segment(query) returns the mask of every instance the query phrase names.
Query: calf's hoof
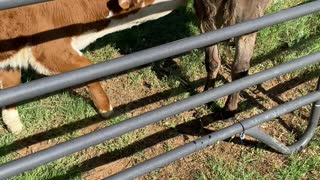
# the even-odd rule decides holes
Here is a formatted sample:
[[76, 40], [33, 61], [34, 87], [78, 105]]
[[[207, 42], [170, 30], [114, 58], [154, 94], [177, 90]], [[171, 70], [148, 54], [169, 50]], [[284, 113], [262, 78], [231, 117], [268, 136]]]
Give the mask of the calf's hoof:
[[109, 118], [113, 111], [113, 106], [112, 108], [111, 104], [109, 110], [100, 110], [99, 108], [99, 114], [104, 118]]
[[2, 115], [4, 123], [6, 126], [9, 132], [13, 133], [14, 134], [19, 134], [24, 128], [24, 127], [21, 121], [17, 110], [15, 109], [3, 109], [2, 111]]

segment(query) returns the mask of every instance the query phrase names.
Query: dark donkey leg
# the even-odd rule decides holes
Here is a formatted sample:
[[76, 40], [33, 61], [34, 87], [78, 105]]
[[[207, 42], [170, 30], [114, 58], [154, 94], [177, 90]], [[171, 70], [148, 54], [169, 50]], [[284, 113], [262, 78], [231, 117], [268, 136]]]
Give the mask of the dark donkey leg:
[[[197, 16], [200, 22], [200, 28], [202, 33], [213, 31], [217, 29], [217, 27], [221, 27], [223, 21], [222, 20], [224, 9], [225, 2], [221, 0], [214, 0], [216, 1], [208, 0], [198, 0], [194, 2], [195, 7]], [[215, 80], [219, 71], [221, 64], [221, 58], [220, 58], [217, 45], [211, 45], [213, 46], [206, 47], [205, 50], [205, 62], [207, 74], [207, 79], [205, 87], [204, 91], [209, 89], [214, 88], [215, 84]]]
[[206, 84], [204, 90], [207, 90], [215, 87], [215, 81], [218, 74], [219, 70], [221, 66], [221, 60], [219, 54], [217, 45], [215, 45], [213, 46], [207, 47], [205, 50], [205, 64], [207, 73], [207, 77]]
[[[219, 53], [218, 45], [211, 45], [213, 46], [206, 47], [205, 50], [205, 65], [207, 74], [206, 85], [205, 83], [204, 91], [211, 89], [213, 89], [215, 86], [216, 78], [219, 72], [221, 65], [221, 59]], [[202, 19], [201, 22], [201, 29], [202, 33], [208, 32], [211, 31], [216, 30], [215, 24], [213, 23], [212, 19]], [[209, 107], [214, 103], [212, 102], [211, 102], [206, 105]]]
[[[238, 79], [246, 76], [250, 67], [250, 61], [252, 57], [256, 39], [256, 33], [254, 33], [244, 36], [239, 37], [241, 38], [236, 38], [236, 55], [232, 68], [232, 80], [236, 80]], [[225, 118], [229, 118], [234, 116], [238, 108], [238, 105], [240, 97], [239, 92], [229, 95], [224, 108], [225, 112], [224, 111]]]
[[[256, 39], [257, 33], [253, 33], [247, 35], [236, 38], [236, 55], [235, 59], [233, 63], [232, 72], [232, 80], [236, 80], [243, 77], [247, 75], [250, 65], [250, 61], [252, 57]], [[234, 17], [236, 21], [235, 23], [239, 23], [250, 19], [254, 19], [263, 16], [265, 10], [268, 5], [272, 0], [258, 0], [260, 1], [252, 0], [232, 0], [231, 7], [233, 14], [232, 16]], [[233, 94], [228, 97], [226, 104], [224, 108], [225, 112], [224, 111], [225, 118], [229, 118], [234, 116], [237, 110], [240, 96], [239, 92]]]

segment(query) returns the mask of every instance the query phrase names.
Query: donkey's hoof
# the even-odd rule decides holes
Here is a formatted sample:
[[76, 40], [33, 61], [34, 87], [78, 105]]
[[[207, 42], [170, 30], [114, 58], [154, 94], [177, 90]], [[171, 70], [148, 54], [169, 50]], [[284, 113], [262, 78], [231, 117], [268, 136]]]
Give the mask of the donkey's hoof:
[[24, 126], [21, 121], [17, 110], [15, 109], [4, 109], [2, 112], [3, 120], [9, 132], [10, 132], [14, 134], [19, 134], [24, 128]]
[[209, 109], [211, 109], [211, 107], [213, 107], [215, 105], [214, 102], [209, 102], [204, 105]]
[[232, 111], [224, 109], [223, 109], [221, 113], [221, 115], [224, 121], [233, 121], [235, 120], [235, 116], [237, 112], [236, 110]]

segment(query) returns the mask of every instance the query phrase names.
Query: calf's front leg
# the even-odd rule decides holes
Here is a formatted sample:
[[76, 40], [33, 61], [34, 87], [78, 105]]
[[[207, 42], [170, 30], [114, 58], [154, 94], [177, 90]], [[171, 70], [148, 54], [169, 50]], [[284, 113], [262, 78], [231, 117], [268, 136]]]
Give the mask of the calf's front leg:
[[[2, 108], [2, 118], [4, 123], [9, 131], [15, 134], [17, 134], [22, 131], [23, 127], [24, 127], [20, 119], [16, 106], [12, 105], [11, 106], [5, 107]], [[13, 87], [19, 85], [21, 81], [21, 73], [19, 69], [0, 69], [0, 89], [3, 89]]]
[[[47, 71], [53, 74], [57, 74], [66, 72], [70, 71], [91, 65], [91, 61], [87, 58], [81, 55], [76, 51], [72, 47], [70, 41], [62, 39], [43, 44], [38, 46], [33, 49], [33, 53], [35, 57], [39, 62], [43, 66], [47, 68]], [[92, 100], [93, 100], [94, 104], [99, 112], [103, 117], [108, 117], [108, 116], [112, 110], [112, 107], [107, 96], [104, 91], [101, 85], [98, 81], [87, 84], [87, 86]]]

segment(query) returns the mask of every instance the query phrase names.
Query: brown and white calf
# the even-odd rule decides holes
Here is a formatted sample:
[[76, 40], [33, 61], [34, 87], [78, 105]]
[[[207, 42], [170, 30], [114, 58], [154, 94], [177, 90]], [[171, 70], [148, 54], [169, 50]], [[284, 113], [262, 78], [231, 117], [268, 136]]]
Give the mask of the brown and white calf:
[[[104, 35], [131, 27], [152, 19], [156, 19], [167, 14], [172, 10], [185, 3], [184, 0], [56, 0], [50, 2], [8, 10], [0, 11], [0, 88], [9, 88], [20, 84], [21, 73], [21, 69], [31, 67], [39, 73], [46, 75], [53, 75], [69, 71], [86, 66], [91, 64], [90, 60], [83, 56], [80, 50]], [[99, 113], [106, 116], [112, 109], [110, 102], [99, 82], [93, 82], [87, 85], [92, 99]], [[14, 105], [3, 108], [2, 113], [2, 117], [5, 124], [10, 131], [14, 133], [18, 133], [23, 129], [23, 125], [20, 120], [16, 107]]]
[[[195, 0], [194, 4], [197, 16], [200, 22], [200, 28], [202, 32], [212, 31], [225, 25], [231, 25], [236, 23], [240, 23], [245, 21], [263, 16], [266, 9], [271, 0]], [[247, 35], [235, 38], [236, 49], [236, 53], [232, 67], [232, 79], [235, 80], [247, 75], [250, 65], [250, 61], [252, 57], [257, 34], [253, 33]], [[219, 51], [216, 44], [205, 49], [205, 61], [207, 73], [207, 81], [205, 86], [205, 90], [212, 88], [214, 88], [216, 78], [221, 65], [221, 59], [219, 55]], [[239, 93], [236, 93], [229, 96], [224, 107], [224, 115], [228, 118], [234, 116], [235, 113], [238, 107], [239, 97]]]

